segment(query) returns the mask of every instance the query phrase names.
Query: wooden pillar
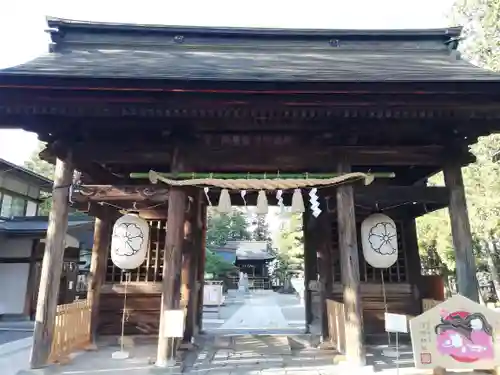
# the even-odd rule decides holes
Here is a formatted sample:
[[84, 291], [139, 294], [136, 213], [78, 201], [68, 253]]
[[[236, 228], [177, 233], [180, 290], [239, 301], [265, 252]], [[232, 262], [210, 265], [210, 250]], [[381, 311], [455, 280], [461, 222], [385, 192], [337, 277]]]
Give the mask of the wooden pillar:
[[200, 242], [198, 258], [197, 287], [198, 285], [198, 301], [196, 317], [196, 325], [198, 329], [198, 333], [203, 331], [203, 325], [202, 321], [203, 313], [204, 282], [204, 275], [206, 255], [206, 244], [207, 222], [207, 207], [204, 203], [201, 206], [201, 225]]
[[476, 267], [472, 245], [472, 237], [468, 215], [462, 174], [460, 164], [448, 164], [443, 170], [446, 185], [449, 189], [450, 198], [449, 209], [449, 214], [451, 221], [451, 227], [454, 249], [455, 247], [457, 281], [458, 293], [476, 302], [479, 302], [478, 286], [476, 275]]
[[[201, 192], [197, 193], [194, 198], [191, 220], [190, 250], [188, 259], [184, 259], [187, 264], [183, 265], [183, 272], [186, 272], [186, 278], [185, 291], [188, 303], [187, 308], [186, 321], [184, 337], [184, 342], [190, 342], [195, 332], [195, 319], [198, 306], [198, 296], [196, 288], [196, 284], [198, 275], [198, 263], [200, 250], [201, 222], [200, 212], [201, 210]], [[187, 273], [185, 270], [187, 267]]]
[[414, 218], [404, 219], [402, 226], [403, 244], [406, 257], [406, 267], [408, 274], [408, 281], [412, 287], [413, 296], [415, 300], [415, 304], [413, 307], [413, 312], [416, 316], [422, 312], [421, 293], [422, 278], [421, 271], [421, 263], [418, 246], [418, 241], [416, 227], [416, 223]]
[[317, 258], [316, 249], [314, 245], [313, 237], [310, 232], [310, 223], [309, 212], [303, 213], [303, 225], [304, 247], [304, 300], [305, 310], [306, 328], [306, 332], [310, 332], [310, 327], [313, 321], [312, 293], [309, 286], [311, 280], [316, 280], [317, 276]]
[[87, 294], [87, 298], [91, 307], [91, 340], [95, 343], [99, 314], [100, 300], [102, 284], [104, 283], [108, 256], [111, 240], [113, 225], [112, 221], [108, 219], [95, 218], [93, 244], [89, 277], [88, 284], [89, 286]]
[[183, 341], [190, 341], [192, 334], [192, 327], [189, 321], [188, 316], [189, 306], [191, 302], [190, 299], [191, 296], [190, 291], [191, 286], [190, 281], [191, 268], [193, 261], [193, 243], [189, 240], [185, 240], [183, 248], [182, 260], [181, 277], [181, 306], [186, 309], [186, 316], [184, 330], [184, 336]]
[[[348, 362], [354, 365], [365, 366], [365, 357], [361, 299], [360, 294], [360, 287], [359, 264], [354, 202], [352, 185], [345, 184], [337, 187], [337, 202], [339, 245], [343, 290], [343, 299], [346, 317], [345, 322], [346, 348], [346, 357]], [[346, 163], [340, 163], [338, 172], [342, 174], [350, 173], [352, 168]]]
[[169, 361], [174, 359], [174, 339], [165, 337], [164, 333], [166, 326], [166, 311], [178, 309], [180, 305], [179, 295], [181, 294], [179, 290], [180, 286], [177, 282], [181, 267], [182, 251], [182, 247], [184, 240], [184, 220], [186, 204], [186, 195], [182, 188], [172, 186], [169, 193], [168, 206], [167, 225], [166, 242], [164, 250], [164, 257], [162, 291], [159, 331], [158, 348], [156, 365], [160, 367], [166, 367]]
[[52, 344], [57, 305], [60, 280], [62, 268], [65, 245], [64, 243], [68, 225], [69, 192], [72, 181], [73, 169], [71, 158], [69, 157], [64, 161], [58, 158], [56, 162], [52, 202], [50, 214], [42, 266], [38, 297], [36, 316], [30, 362], [31, 368], [39, 368], [46, 365], [49, 357]]
[[320, 296], [321, 300], [320, 305], [321, 328], [323, 340], [325, 343], [329, 337], [328, 320], [326, 300], [329, 298], [332, 291], [333, 281], [333, 267], [331, 259], [330, 228], [330, 218], [327, 212], [325, 212], [318, 217], [318, 252], [318, 267], [320, 279]]
[[26, 292], [25, 297], [25, 302], [23, 311], [23, 315], [32, 319], [34, 303], [34, 299], [36, 295], [36, 287], [37, 289], [36, 280], [36, 264], [37, 248], [39, 243], [39, 239], [32, 240], [31, 252], [29, 260], [29, 268], [28, 275]]

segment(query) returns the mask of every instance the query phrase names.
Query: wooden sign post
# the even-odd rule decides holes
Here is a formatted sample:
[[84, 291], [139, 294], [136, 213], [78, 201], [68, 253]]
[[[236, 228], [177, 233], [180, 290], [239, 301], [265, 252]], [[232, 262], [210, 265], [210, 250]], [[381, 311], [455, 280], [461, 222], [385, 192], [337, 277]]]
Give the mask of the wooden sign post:
[[497, 374], [500, 363], [500, 314], [461, 295], [456, 295], [422, 314], [410, 320], [410, 327], [415, 367], [421, 369], [432, 369], [435, 374], [442, 374], [447, 370], [494, 370]]

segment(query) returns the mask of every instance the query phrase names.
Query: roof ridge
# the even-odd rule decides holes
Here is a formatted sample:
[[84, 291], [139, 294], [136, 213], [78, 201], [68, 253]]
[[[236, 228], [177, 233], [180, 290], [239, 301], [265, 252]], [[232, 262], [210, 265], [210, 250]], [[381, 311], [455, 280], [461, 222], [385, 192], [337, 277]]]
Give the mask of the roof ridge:
[[[433, 37], [450, 38], [459, 36], [463, 27], [461, 26], [443, 28], [417, 29], [319, 29], [297, 28], [275, 28], [207, 26], [194, 26], [150, 24], [107, 22], [90, 21], [60, 18], [48, 16], [46, 19], [49, 26], [52, 29], [64, 28], [68, 30], [75, 29], [91, 29], [104, 32], [108, 31], [163, 32], [183, 32], [187, 33], [192, 32], [198, 33], [202, 32], [205, 35], [225, 35], [282, 36], [302, 36], [315, 37], [354, 36], [391, 37], [415, 37], [428, 38]], [[48, 30], [52, 32], [57, 30]]]
[[[5, 159], [1, 158], [0, 159], [0, 164], [3, 164], [12, 169], [24, 173], [41, 181], [45, 184], [49, 184], [51, 187], [53, 183], [53, 181], [48, 178], [29, 169], [23, 166], [21, 166], [15, 163], [13, 163]], [[2, 172], [3, 173], [6, 171]]]

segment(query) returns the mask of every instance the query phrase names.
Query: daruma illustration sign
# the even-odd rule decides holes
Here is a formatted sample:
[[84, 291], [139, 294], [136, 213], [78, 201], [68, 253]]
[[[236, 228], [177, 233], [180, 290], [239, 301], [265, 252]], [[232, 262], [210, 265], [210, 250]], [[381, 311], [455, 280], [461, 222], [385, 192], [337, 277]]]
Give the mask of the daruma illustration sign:
[[438, 367], [455, 370], [468, 369], [492, 369], [500, 365], [500, 313], [472, 301], [460, 295], [456, 295], [410, 321], [410, 327], [415, 364], [416, 368], [431, 369]]

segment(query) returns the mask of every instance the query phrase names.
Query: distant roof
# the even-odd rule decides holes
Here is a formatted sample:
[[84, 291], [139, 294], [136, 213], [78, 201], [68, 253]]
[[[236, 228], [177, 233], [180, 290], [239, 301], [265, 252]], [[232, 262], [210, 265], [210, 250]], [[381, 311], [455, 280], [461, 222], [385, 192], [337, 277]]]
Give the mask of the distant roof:
[[32, 180], [38, 186], [44, 191], [51, 191], [53, 185], [53, 181], [43, 176], [24, 167], [15, 164], [8, 161], [4, 159], [0, 158], [0, 169], [1, 173], [5, 173], [6, 169], [7, 170], [11, 171], [21, 177]]
[[[46, 233], [48, 228], [48, 216], [34, 216], [32, 217], [15, 217], [11, 219], [5, 219], [4, 221], [0, 221], [0, 233], [4, 233], [10, 235], [42, 235]], [[85, 226], [92, 226], [94, 219], [85, 215], [68, 216], [68, 229], [70, 230]]]
[[161, 79], [170, 80], [328, 82], [362, 81], [366, 82], [395, 81], [445, 81], [500, 80], [500, 75], [476, 67], [457, 57], [457, 49], [461, 28], [418, 30], [320, 30], [184, 27], [87, 22], [52, 18], [48, 18], [49, 31], [52, 39], [51, 52], [24, 64], [1, 71], [2, 75], [37, 75], [63, 77]]
[[228, 241], [225, 246], [216, 250], [218, 252], [227, 252], [225, 253], [233, 252], [238, 260], [267, 260], [272, 259], [275, 257], [268, 252], [268, 245], [267, 241]]

